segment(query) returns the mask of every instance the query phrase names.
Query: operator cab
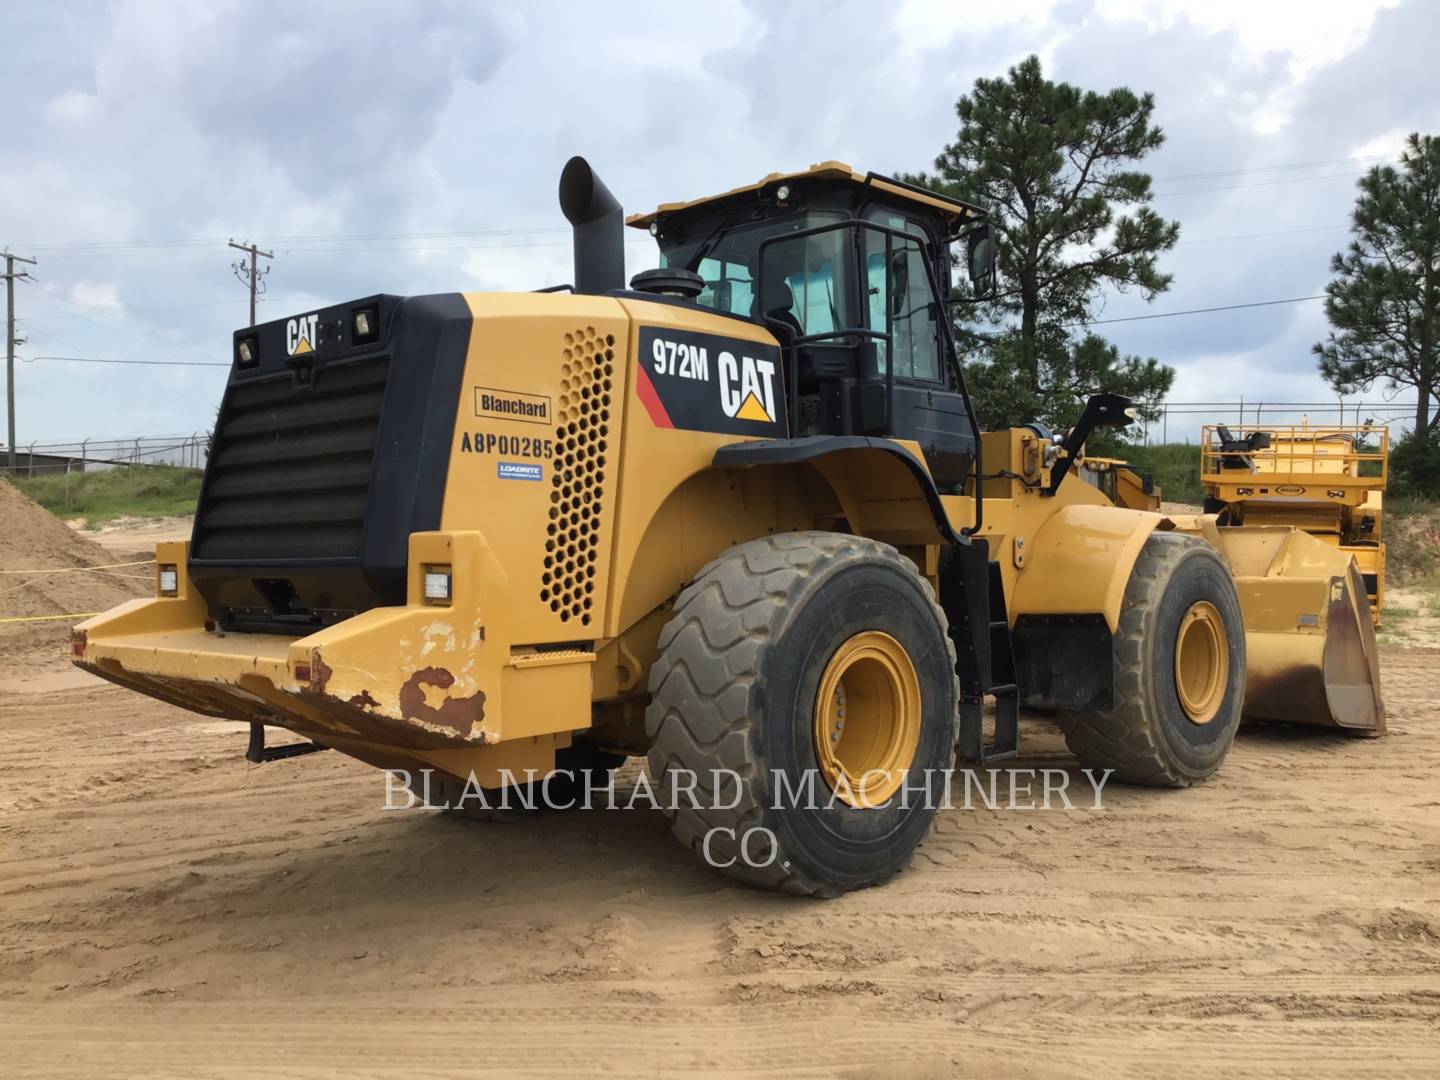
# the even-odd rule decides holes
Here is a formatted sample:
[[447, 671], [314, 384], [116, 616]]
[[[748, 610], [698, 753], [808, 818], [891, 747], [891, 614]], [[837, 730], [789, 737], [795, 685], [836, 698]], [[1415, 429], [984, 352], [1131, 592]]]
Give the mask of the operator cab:
[[994, 280], [994, 247], [981, 209], [890, 177], [859, 173], [841, 162], [825, 162], [800, 173], [772, 174], [755, 184], [692, 202], [663, 204], [654, 212], [631, 216], [626, 222], [657, 237], [668, 289], [693, 271], [691, 294], [698, 307], [767, 326], [779, 341], [785, 360], [790, 435], [882, 436], [919, 442], [940, 491], [960, 491], [970, 473], [978, 433], [956, 360], [948, 316], [952, 242], [965, 236], [975, 293], [982, 296]]

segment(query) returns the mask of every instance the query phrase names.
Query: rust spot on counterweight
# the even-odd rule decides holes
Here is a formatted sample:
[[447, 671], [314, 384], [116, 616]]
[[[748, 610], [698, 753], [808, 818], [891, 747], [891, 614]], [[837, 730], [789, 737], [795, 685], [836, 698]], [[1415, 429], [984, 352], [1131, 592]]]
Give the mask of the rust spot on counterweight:
[[379, 708], [379, 703], [367, 689], [347, 699], [347, 704], [360, 708]]
[[333, 673], [332, 669], [324, 662], [319, 649], [312, 649], [310, 688], [319, 693], [324, 692]]
[[485, 693], [479, 690], [467, 697], [447, 698], [437, 707], [430, 705], [426, 699], [426, 686], [443, 691], [454, 685], [456, 677], [445, 668], [430, 667], [416, 671], [406, 682], [399, 692], [399, 707], [405, 718], [452, 729], [467, 740], [485, 741], [483, 732], [476, 731], [484, 718]]

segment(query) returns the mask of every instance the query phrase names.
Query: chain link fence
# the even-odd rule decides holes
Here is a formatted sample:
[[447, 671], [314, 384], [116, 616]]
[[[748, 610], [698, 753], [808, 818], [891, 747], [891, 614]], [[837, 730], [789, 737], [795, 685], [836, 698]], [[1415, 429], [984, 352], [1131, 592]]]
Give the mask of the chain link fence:
[[1389, 424], [1393, 439], [1413, 420], [1415, 409], [1413, 402], [1398, 401], [1342, 399], [1302, 402], [1239, 401], [1164, 401], [1145, 404], [1139, 433], [1127, 432], [1128, 439], [1147, 446], [1199, 442], [1202, 427], [1207, 424], [1233, 424], [1237, 426], [1298, 425], [1322, 426], [1331, 424], [1362, 426], [1369, 422], [1378, 427]]
[[9, 447], [0, 447], [0, 475], [24, 478], [111, 470], [118, 468], [132, 470], [141, 466], [165, 465], [194, 470], [203, 470], [209, 448], [210, 433], [194, 432], [187, 435], [142, 436], [119, 438], [90, 438], [73, 441], [17, 443], [14, 449], [14, 464], [12, 469]]

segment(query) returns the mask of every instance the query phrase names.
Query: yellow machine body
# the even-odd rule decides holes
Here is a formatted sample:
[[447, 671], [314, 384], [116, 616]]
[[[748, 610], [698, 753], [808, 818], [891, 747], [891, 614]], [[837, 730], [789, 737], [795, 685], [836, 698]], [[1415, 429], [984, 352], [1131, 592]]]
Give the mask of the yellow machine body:
[[[1363, 600], [1347, 539], [1327, 543], [1289, 527], [1219, 528], [1215, 517], [1167, 518], [1134, 473], [1112, 462], [1106, 487], [1070, 471], [1051, 485], [1066, 452], [1028, 427], [979, 435], [981, 481], [939, 477], [931, 464], [955, 412], [919, 439], [796, 432], [779, 341], [761, 318], [734, 318], [665, 296], [604, 287], [574, 293], [468, 293], [409, 299], [378, 297], [239, 332], [228, 394], [249, 404], [220, 423], [192, 542], [158, 546], [156, 595], [84, 621], [72, 633], [73, 662], [101, 677], [199, 713], [288, 729], [383, 769], [432, 768], [493, 787], [530, 769], [543, 775], [573, 739], [618, 752], [644, 752], [649, 674], [676, 597], [714, 558], [747, 541], [806, 530], [853, 534], [894, 546], [940, 594], [965, 532], [984, 542], [1005, 625], [1086, 623], [1103, 642], [1119, 629], [1134, 565], [1156, 530], [1194, 531], [1222, 551], [1240, 587], [1250, 659], [1247, 710], [1255, 716], [1378, 732], [1384, 726], [1372, 627], [1347, 618]], [[980, 211], [898, 182], [827, 163], [716, 198], [790, 206], [791, 184], [810, 183], [816, 198], [879, 200], [896, 213], [928, 214], [946, 230], [976, 221]], [[909, 233], [853, 218], [837, 227], [883, 230], [886, 256], [862, 269], [889, 288]], [[1372, 492], [1327, 462], [1316, 479], [1359, 516]], [[298, 605], [283, 555], [299, 550], [297, 536], [330, 552], [299, 567], [315, 602]], [[631, 219], [663, 236], [668, 217], [708, 206], [705, 199]], [[585, 167], [575, 174], [576, 205], [594, 200], [597, 182]], [[342, 580], [340, 552], [380, 554]], [[910, 388], [910, 413], [931, 410], [940, 393]], [[883, 301], [873, 318], [892, 348], [894, 309]], [[263, 481], [225, 470], [264, 458]], [[226, 558], [264, 548], [271, 556], [227, 567]], [[577, 228], [577, 272], [587, 213], [566, 211]], [[355, 457], [362, 434], [374, 448], [374, 461]], [[1074, 666], [1099, 671], [1104, 659], [1091, 653]], [[244, 433], [239, 450], [220, 445], [232, 430]], [[915, 260], [911, 286], [934, 272]], [[820, 247], [806, 248], [797, 280]]]
[[[466, 297], [484, 334], [473, 334], [466, 389], [508, 382], [524, 359], [524, 393], [555, 398], [557, 452], [583, 461], [579, 486], [526, 485], [513, 497], [484, 458], [461, 447], [484, 433], [470, 393], [463, 394], [441, 531], [412, 535], [408, 603], [371, 610], [301, 638], [207, 630], [205, 608], [186, 572], [186, 543], [159, 545], [157, 564], [180, 568], [176, 596], [134, 601], [76, 627], [76, 662], [114, 681], [202, 713], [279, 725], [380, 767], [437, 769], [490, 781], [551, 767], [555, 751], [592, 726], [609, 745], [638, 749], [646, 677], [671, 599], [702, 565], [735, 544], [767, 534], [812, 528], [846, 528], [897, 545], [936, 584], [941, 543], [935, 519], [913, 477], [892, 457], [856, 450], [804, 465], [716, 468], [711, 458], [735, 436], [658, 428], [638, 401], [634, 329], [639, 322], [698, 324], [695, 314], [641, 301], [476, 293]], [[1098, 613], [1115, 629], [1132, 566], [1148, 536], [1157, 529], [1195, 532], [1219, 547], [1234, 571], [1245, 616], [1249, 665], [1245, 711], [1252, 717], [1384, 730], [1373, 628], [1355, 617], [1359, 574], [1339, 549], [1290, 527], [1218, 528], [1213, 517], [1185, 518], [1114, 506], [1096, 487], [1071, 474], [1052, 498], [1040, 492], [1049, 474], [1045, 444], [1027, 428], [984, 434], [985, 459], [997, 468], [985, 486], [981, 532], [1002, 572], [1009, 616]], [[424, 599], [425, 570], [450, 567], [454, 594], [444, 606]], [[952, 527], [970, 525], [972, 498], [943, 496]], [[591, 387], [601, 388], [583, 434], [567, 433]]]
[[[1384, 598], [1385, 554], [1383, 535], [1383, 494], [1388, 481], [1388, 427], [1372, 425], [1301, 425], [1241, 426], [1207, 425], [1202, 432], [1200, 477], [1211, 510], [1225, 509], [1227, 524], [1249, 526], [1289, 526], [1306, 532], [1355, 560], [1364, 585], [1374, 625], [1380, 624]], [[1265, 445], [1251, 449], [1241, 444], [1261, 436]]]

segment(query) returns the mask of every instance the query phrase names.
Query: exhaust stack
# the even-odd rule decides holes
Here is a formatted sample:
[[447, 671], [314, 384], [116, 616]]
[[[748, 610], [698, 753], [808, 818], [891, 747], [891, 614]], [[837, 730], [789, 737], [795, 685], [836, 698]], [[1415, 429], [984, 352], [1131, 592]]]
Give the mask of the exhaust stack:
[[562, 211], [573, 227], [574, 275], [576, 293], [599, 295], [611, 289], [623, 289], [625, 285], [623, 218], [621, 206], [582, 156], [574, 156], [564, 166], [559, 184], [559, 200]]

